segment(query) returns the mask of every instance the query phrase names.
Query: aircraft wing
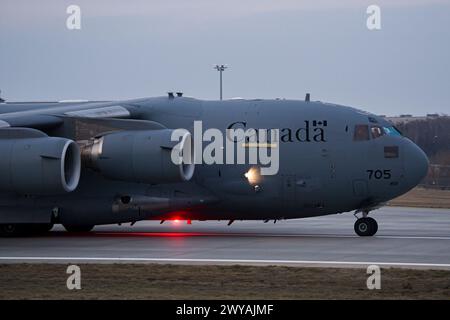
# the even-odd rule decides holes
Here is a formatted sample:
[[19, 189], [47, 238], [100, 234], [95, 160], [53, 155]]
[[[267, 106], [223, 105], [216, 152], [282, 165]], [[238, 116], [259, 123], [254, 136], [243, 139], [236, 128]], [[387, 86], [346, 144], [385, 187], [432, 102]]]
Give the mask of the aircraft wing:
[[159, 123], [153, 121], [143, 120], [139, 120], [139, 107], [136, 103], [140, 100], [126, 100], [128, 101], [110, 102], [72, 102], [50, 103], [9, 103], [0, 105], [0, 128], [19, 127], [26, 128], [30, 128], [47, 131], [60, 129], [64, 136], [69, 136], [76, 140], [87, 140], [100, 134], [107, 132], [130, 130], [152, 130], [165, 129], [166, 127]]
[[106, 102], [60, 103], [9, 103], [0, 105], [0, 128], [5, 127], [16, 127], [45, 128], [50, 128], [57, 127], [64, 124], [66, 118], [88, 118], [92, 119], [107, 118], [113, 118], [130, 119], [138, 117], [138, 108], [132, 105], [134, 101], [123, 101], [119, 102]]

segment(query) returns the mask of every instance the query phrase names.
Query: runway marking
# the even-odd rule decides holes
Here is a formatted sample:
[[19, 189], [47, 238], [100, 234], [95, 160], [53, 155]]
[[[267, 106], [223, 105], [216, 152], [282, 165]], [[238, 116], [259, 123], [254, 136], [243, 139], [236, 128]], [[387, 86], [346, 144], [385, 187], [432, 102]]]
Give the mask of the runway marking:
[[[343, 235], [317, 234], [271, 234], [257, 233], [259, 234], [251, 233], [231, 233], [191, 232], [134, 232], [130, 231], [130, 232], [125, 231], [121, 232], [106, 232], [98, 231], [92, 234], [95, 235], [114, 235], [147, 236], [161, 236], [168, 235], [181, 237], [186, 236], [215, 236], [219, 237], [224, 236], [257, 237], [291, 237], [330, 238], [357, 238], [362, 239], [361, 237], [354, 235]], [[450, 240], [450, 237], [440, 236], [397, 236], [382, 235], [378, 236], [375, 236], [363, 239], [371, 239], [375, 238], [380, 239], [406, 239], [429, 240]]]
[[450, 268], [450, 264], [424, 263], [383, 262], [357, 261], [325, 261], [303, 260], [262, 260], [240, 259], [199, 259], [177, 258], [156, 258], [122, 257], [0, 257], [0, 261], [53, 261], [90, 261], [123, 262], [153, 262], [204, 263], [216, 263], [239, 264], [263, 264], [286, 265], [290, 264], [305, 265], [324, 265], [363, 266], [370, 265], [408, 267], [426, 267], [430, 268], [434, 267], [441, 268]]
[[428, 240], [450, 240], [450, 237], [429, 236], [374, 236], [377, 238], [396, 239], [411, 239]]

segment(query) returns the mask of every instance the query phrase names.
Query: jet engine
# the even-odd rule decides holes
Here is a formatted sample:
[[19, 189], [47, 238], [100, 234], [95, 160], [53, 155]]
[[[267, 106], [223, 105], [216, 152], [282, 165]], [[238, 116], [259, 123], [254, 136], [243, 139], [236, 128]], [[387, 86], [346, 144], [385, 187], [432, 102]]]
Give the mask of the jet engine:
[[74, 141], [68, 139], [56, 137], [50, 137], [39, 131], [30, 129], [9, 129], [11, 133], [9, 137], [1, 137], [0, 142], [0, 189], [4, 191], [16, 192], [21, 194], [44, 195], [60, 194], [73, 191], [77, 188], [80, 179], [81, 163], [79, 147]]
[[191, 150], [192, 138], [188, 131], [184, 131], [181, 135], [179, 141], [172, 141], [171, 137], [174, 130], [165, 129], [157, 130], [131, 131], [122, 131], [110, 133], [94, 138], [82, 146], [82, 155], [83, 165], [99, 172], [106, 177], [115, 180], [148, 183], [164, 183], [188, 181], [193, 175], [195, 167]]

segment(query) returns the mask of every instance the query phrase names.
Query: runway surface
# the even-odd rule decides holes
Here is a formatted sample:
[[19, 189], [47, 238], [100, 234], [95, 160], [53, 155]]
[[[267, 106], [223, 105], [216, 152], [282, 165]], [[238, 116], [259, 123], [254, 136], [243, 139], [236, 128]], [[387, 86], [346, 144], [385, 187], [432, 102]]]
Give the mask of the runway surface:
[[229, 227], [226, 221], [192, 222], [191, 226], [182, 221], [178, 222], [168, 221], [161, 225], [156, 221], [137, 222], [132, 228], [128, 225], [116, 226], [100, 226], [95, 228], [93, 233], [85, 234], [65, 233], [61, 226], [56, 226], [47, 236], [27, 238], [0, 239], [0, 263], [23, 262], [96, 262], [109, 263], [118, 262], [228, 264], [294, 265], [323, 266], [349, 266], [364, 267], [370, 264], [419, 268], [450, 269], [450, 209], [429, 209], [384, 207], [370, 214], [379, 222], [379, 230], [376, 236], [363, 238], [356, 236], [353, 229], [355, 219], [351, 213], [314, 218], [263, 223], [262, 221], [237, 221]]

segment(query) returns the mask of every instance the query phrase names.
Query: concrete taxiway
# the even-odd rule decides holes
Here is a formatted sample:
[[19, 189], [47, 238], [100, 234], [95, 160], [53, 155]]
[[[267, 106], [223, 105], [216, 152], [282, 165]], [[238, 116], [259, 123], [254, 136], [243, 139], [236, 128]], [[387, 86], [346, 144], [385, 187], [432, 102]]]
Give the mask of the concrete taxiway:
[[27, 238], [0, 238], [0, 263], [25, 262], [93, 262], [110, 263], [119, 262], [225, 264], [335, 266], [363, 267], [369, 264], [417, 268], [450, 269], [450, 209], [438, 209], [384, 207], [370, 214], [378, 221], [379, 230], [376, 236], [364, 238], [355, 235], [353, 229], [355, 219], [351, 213], [312, 218], [263, 223], [262, 221], [237, 221], [229, 227], [226, 221], [192, 222], [191, 226], [183, 222], [166, 221], [162, 226], [156, 221], [139, 222], [132, 226], [97, 226], [91, 234], [74, 234], [64, 232], [61, 226], [57, 226], [46, 236]]

